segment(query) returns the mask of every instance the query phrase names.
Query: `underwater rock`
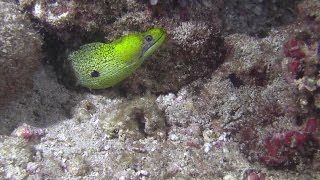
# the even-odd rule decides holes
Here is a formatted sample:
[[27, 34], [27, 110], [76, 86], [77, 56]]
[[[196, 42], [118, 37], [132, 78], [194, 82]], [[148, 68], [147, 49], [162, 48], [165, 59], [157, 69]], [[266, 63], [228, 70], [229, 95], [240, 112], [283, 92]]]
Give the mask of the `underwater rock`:
[[168, 28], [168, 39], [159, 50], [159, 51], [152, 56], [133, 76], [123, 83], [122, 88], [126, 90], [128, 93], [139, 94], [149, 91], [154, 94], [162, 94], [170, 92], [176, 92], [184, 86], [200, 78], [208, 78], [219, 66], [223, 62], [226, 51], [226, 48], [224, 44], [224, 39], [219, 34], [216, 29], [203, 22], [202, 23], [192, 22], [183, 22], [180, 24], [175, 24]]
[[[320, 152], [313, 145], [319, 137], [319, 112], [313, 107], [319, 107], [319, 82], [315, 84], [317, 88], [312, 95], [300, 90], [288, 80], [287, 73], [308, 72], [304, 76], [309, 77], [318, 75], [312, 70], [318, 70], [318, 65], [305, 71], [303, 67], [309, 55], [315, 56], [316, 41], [311, 41], [309, 49], [301, 49], [306, 55], [303, 59], [300, 52], [295, 54], [295, 46], [289, 46], [290, 56], [286, 57], [283, 46], [295, 32], [307, 27], [298, 23], [284, 27], [272, 27], [266, 36], [257, 38], [244, 34], [236, 34], [221, 36], [222, 28], [215, 25], [212, 19], [218, 18], [224, 10], [219, 1], [197, 0], [179, 0], [157, 1], [153, 8], [160, 8], [158, 16], [154, 17], [148, 5], [149, 0], [128, 0], [119, 2], [120, 9], [114, 8], [118, 4], [110, 4], [109, 10], [119, 11], [113, 22], [96, 27], [97, 23], [87, 29], [72, 23], [68, 27], [66, 20], [54, 25], [50, 22], [36, 19], [45, 35], [45, 61], [51, 65], [44, 64], [35, 74], [33, 91], [23, 98], [12, 102], [7, 110], [0, 113], [0, 133], [11, 134], [19, 137], [0, 136], [0, 179], [110, 179], [266, 179], [319, 179], [319, 164]], [[124, 34], [146, 30], [152, 26], [162, 26], [168, 33], [168, 42], [133, 76], [117, 88], [95, 91], [84, 89], [68, 89], [56, 80], [64, 77], [57, 69], [55, 75], [50, 65], [58, 66], [59, 57], [70, 50], [88, 42], [103, 41], [102, 35], [109, 41]], [[278, 153], [287, 152], [294, 160], [294, 165], [275, 170], [263, 161], [263, 154], [274, 157]], [[259, 8], [264, 2], [268, 5], [272, 1], [243, 1], [243, 5], [258, 4], [253, 10], [255, 14], [264, 16], [264, 10]], [[280, 66], [289, 57], [301, 57], [298, 64], [293, 63], [284, 69]], [[38, 1], [39, 2], [57, 4], [60, 9], [62, 4], [76, 1]], [[93, 1], [92, 7], [107, 4], [114, 1]], [[25, 0], [27, 13], [36, 1]], [[10, 153], [9, 148], [19, 149], [21, 153]], [[89, 1], [79, 0], [77, 5], [90, 4]], [[22, 162], [12, 166], [12, 159]], [[305, 144], [295, 137], [306, 138]], [[309, 81], [305, 79], [311, 85], [320, 80]], [[16, 147], [23, 143], [28, 145], [21, 148]], [[240, 19], [241, 23], [247, 23], [246, 19]], [[29, 125], [18, 127], [23, 122]], [[283, 135], [284, 139], [279, 139], [277, 135]], [[89, 24], [90, 18], [83, 17]], [[281, 142], [286, 145], [272, 144]], [[308, 124], [304, 129], [302, 124]], [[90, 16], [90, 12], [83, 14]], [[60, 43], [53, 43], [56, 39]], [[315, 117], [307, 121], [308, 117]]]
[[320, 11], [319, 13], [320, 7], [320, 2], [316, 0], [304, 0], [303, 2], [299, 3], [297, 7], [299, 12], [302, 17], [306, 18], [313, 19], [319, 23], [320, 21]]
[[[62, 85], [58, 83], [55, 76], [53, 72], [49, 73], [45, 67], [40, 66], [39, 70], [34, 73], [33, 78], [33, 87], [31, 91], [26, 92], [19, 97], [15, 99], [2, 108], [0, 108], [0, 134], [2, 135], [6, 134], [7, 135], [12, 134], [13, 130], [25, 123], [31, 126], [36, 128], [35, 131], [31, 130], [31, 137], [37, 137], [42, 134], [40, 129], [45, 125], [56, 123], [67, 118], [70, 114], [72, 108], [77, 100], [73, 93], [71, 93]], [[37, 133], [37, 128], [40, 128], [38, 132]], [[28, 133], [24, 135], [28, 135]]]
[[320, 142], [317, 135], [319, 127], [319, 120], [314, 118], [309, 118], [306, 122], [304, 130], [296, 131], [290, 131], [279, 133], [275, 133], [271, 135], [273, 136], [268, 137], [264, 140], [264, 144], [265, 152], [260, 155], [260, 160], [268, 166], [281, 168], [293, 166], [298, 163], [305, 162], [307, 163], [311, 161], [313, 156], [319, 147]]
[[28, 162], [32, 161], [33, 151], [32, 146], [28, 142], [21, 138], [17, 137], [1, 137], [0, 146], [0, 165], [1, 169], [5, 169], [5, 171], [3, 172], [0, 171], [0, 177], [3, 177], [3, 179], [15, 179], [26, 178], [28, 174], [25, 168], [26, 167]]
[[[104, 42], [111, 41], [126, 34], [134, 32], [141, 32], [152, 27], [160, 27], [167, 31], [170, 37], [155, 55], [148, 60], [133, 76], [126, 81], [121, 83], [121, 89], [128, 94], [142, 94], [147, 91], [157, 94], [171, 92], [176, 92], [183, 86], [199, 78], [210, 77], [210, 75], [223, 61], [225, 52], [224, 41], [220, 35], [221, 21], [219, 18], [219, 9], [224, 3], [219, 3], [209, 6], [207, 2], [185, 1], [192, 19], [198, 19], [187, 22], [183, 22], [178, 18], [172, 18], [170, 13], [165, 13], [159, 17], [153, 17], [148, 10], [148, 5], [140, 1], [110, 1], [106, 2], [96, 1], [92, 2], [80, 1], [59, 1], [45, 2], [36, 0], [31, 3], [25, 3], [20, 0], [20, 5], [36, 19], [42, 24], [46, 42], [45, 51], [52, 56], [48, 57], [49, 64], [53, 65], [56, 71], [59, 81], [70, 86], [66, 77], [70, 75], [64, 67], [66, 63], [65, 56], [71, 51], [86, 43], [93, 42]], [[173, 7], [174, 2], [168, 2], [174, 15], [179, 14]], [[167, 3], [158, 1], [163, 8]], [[163, 11], [167, 11], [164, 7]]]
[[108, 138], [113, 138], [117, 137], [122, 140], [129, 139], [139, 139], [150, 136], [154, 136], [157, 138], [164, 138], [166, 134], [166, 129], [164, 116], [155, 103], [155, 97], [151, 96], [148, 96], [140, 98], [136, 98], [127, 102], [116, 105], [113, 106], [112, 110], [105, 113], [101, 113], [98, 118], [100, 119], [101, 126], [104, 130]]
[[0, 83], [0, 104], [6, 103], [8, 99], [12, 99], [13, 95], [20, 92], [24, 92], [31, 88], [33, 83], [32, 78], [33, 74], [39, 65], [40, 64], [41, 52], [42, 39], [32, 27], [31, 22], [23, 15], [21, 13], [18, 6], [13, 3], [9, 3], [0, 1], [1, 10], [0, 11], [0, 27], [1, 25], [0, 34], [0, 74], [1, 78]]
[[110, 1], [101, 1], [97, 0], [93, 1], [73, 1], [75, 0], [67, 1], [59, 0], [53, 1], [31, 0], [20, 0], [19, 3], [21, 8], [26, 10], [30, 12], [33, 18], [37, 19], [43, 24], [47, 24], [53, 27], [61, 30], [73, 26], [80, 27], [86, 31], [94, 31], [103, 25], [115, 21], [116, 17], [118, 17], [122, 14], [123, 10], [122, 8], [126, 8], [126, 1], [123, 0], [119, 1], [112, 0]]
[[295, 8], [296, 4], [300, 1], [296, 0], [275, 0], [271, 1], [255, 0], [237, 0], [233, 1], [225, 1], [224, 7], [221, 12], [224, 26], [224, 34], [240, 33], [244, 33], [253, 36], [262, 38], [267, 36], [273, 26], [274, 27], [284, 25], [294, 21], [296, 17]]
[[[273, 32], [273, 36], [261, 40], [244, 35], [235, 34], [231, 35], [226, 38], [226, 46], [231, 48], [224, 63], [221, 65], [207, 82], [200, 81], [196, 81], [183, 88], [176, 94], [161, 95], [156, 99], [159, 106], [165, 113], [168, 125], [171, 127], [167, 134], [173, 134], [179, 138], [179, 142], [183, 141], [186, 136], [183, 129], [190, 129], [190, 124], [199, 124], [205, 129], [204, 133], [212, 131], [217, 133], [209, 141], [218, 142], [217, 138], [224, 133], [228, 133], [227, 137], [235, 138], [239, 143], [240, 151], [248, 158], [250, 162], [259, 162], [264, 163], [258, 157], [265, 149], [261, 143], [264, 137], [275, 129], [295, 129], [294, 120], [300, 116], [304, 117], [308, 115], [307, 111], [302, 111], [298, 101], [297, 90], [294, 85], [278, 75], [283, 73], [281, 66], [282, 46], [284, 42], [287, 31], [285, 29]], [[238, 80], [242, 82], [240, 85], [234, 83]], [[206, 135], [203, 135], [204, 140], [208, 142]], [[222, 142], [222, 149], [224, 146], [225, 142]], [[234, 76], [230, 76], [233, 72]], [[273, 42], [272, 44], [266, 42]]]
[[67, 163], [67, 165], [66, 165], [69, 172], [74, 176], [84, 176], [89, 170], [90, 169], [89, 166], [85, 160], [79, 155], [74, 156], [76, 157], [71, 157]]

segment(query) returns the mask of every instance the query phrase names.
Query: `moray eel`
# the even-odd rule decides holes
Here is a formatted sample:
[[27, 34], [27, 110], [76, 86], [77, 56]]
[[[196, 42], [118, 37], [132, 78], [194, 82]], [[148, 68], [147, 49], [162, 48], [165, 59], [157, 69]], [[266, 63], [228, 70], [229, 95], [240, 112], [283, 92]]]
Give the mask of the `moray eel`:
[[131, 34], [121, 37], [121, 38], [110, 43], [103, 43], [97, 42], [83, 45], [79, 49], [70, 54], [68, 58], [77, 81], [77, 84], [92, 89], [104, 89], [115, 85], [128, 77], [149, 57], [162, 45], [166, 38], [167, 33], [162, 28], [153, 28], [145, 32]]

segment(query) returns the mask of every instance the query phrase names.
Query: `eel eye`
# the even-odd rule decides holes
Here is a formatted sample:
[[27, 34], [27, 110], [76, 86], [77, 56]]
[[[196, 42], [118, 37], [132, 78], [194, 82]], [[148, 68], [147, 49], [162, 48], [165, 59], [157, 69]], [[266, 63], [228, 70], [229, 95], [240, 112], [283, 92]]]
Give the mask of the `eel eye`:
[[100, 73], [97, 71], [95, 70], [91, 72], [91, 77], [99, 77]]
[[145, 38], [145, 39], [147, 42], [151, 42], [153, 39], [154, 38], [150, 35], [147, 35]]

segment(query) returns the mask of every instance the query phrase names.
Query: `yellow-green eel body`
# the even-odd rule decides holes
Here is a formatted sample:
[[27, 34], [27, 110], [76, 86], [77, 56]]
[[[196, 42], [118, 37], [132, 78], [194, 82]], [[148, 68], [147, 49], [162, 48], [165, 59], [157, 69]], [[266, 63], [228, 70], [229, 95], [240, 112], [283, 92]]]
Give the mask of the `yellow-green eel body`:
[[104, 89], [115, 85], [128, 77], [150, 56], [161, 46], [166, 38], [167, 33], [160, 28], [153, 28], [143, 33], [137, 33], [131, 34], [121, 37], [121, 38], [110, 43], [99, 43], [99, 42], [87, 44], [82, 46], [76, 51], [70, 54], [69, 59], [72, 69], [79, 85], [92, 89]]

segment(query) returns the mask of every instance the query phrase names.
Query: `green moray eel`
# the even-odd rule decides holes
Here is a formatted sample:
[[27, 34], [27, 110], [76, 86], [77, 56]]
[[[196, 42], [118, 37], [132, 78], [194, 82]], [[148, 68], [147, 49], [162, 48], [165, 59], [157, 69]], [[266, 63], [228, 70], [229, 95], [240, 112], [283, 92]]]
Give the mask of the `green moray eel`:
[[68, 58], [77, 81], [77, 84], [92, 89], [104, 89], [113, 86], [128, 77], [150, 56], [162, 45], [166, 38], [167, 33], [162, 28], [153, 28], [145, 32], [131, 34], [121, 37], [121, 38], [110, 43], [101, 43], [99, 42], [87, 44], [82, 46], [76, 51], [70, 54]]

